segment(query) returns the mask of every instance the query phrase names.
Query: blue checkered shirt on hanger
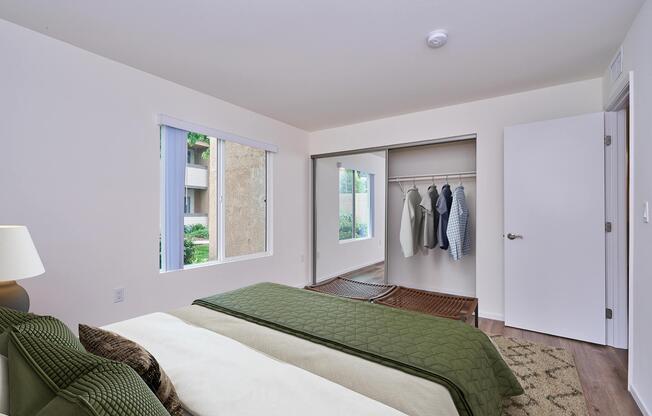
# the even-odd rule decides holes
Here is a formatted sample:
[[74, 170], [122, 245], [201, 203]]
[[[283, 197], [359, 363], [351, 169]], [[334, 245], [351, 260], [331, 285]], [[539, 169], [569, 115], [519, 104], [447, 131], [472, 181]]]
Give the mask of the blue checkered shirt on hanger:
[[449, 241], [449, 253], [454, 260], [460, 260], [462, 256], [470, 254], [471, 248], [470, 228], [469, 219], [469, 211], [466, 202], [464, 187], [460, 185], [454, 190], [448, 225], [446, 233]]

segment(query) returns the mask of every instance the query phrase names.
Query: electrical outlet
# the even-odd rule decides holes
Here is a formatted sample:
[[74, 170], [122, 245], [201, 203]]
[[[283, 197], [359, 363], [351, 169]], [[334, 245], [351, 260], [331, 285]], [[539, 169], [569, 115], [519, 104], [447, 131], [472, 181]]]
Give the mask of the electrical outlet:
[[119, 288], [115, 288], [113, 291], [113, 303], [120, 303], [125, 301], [126, 294], [126, 290], [123, 286]]

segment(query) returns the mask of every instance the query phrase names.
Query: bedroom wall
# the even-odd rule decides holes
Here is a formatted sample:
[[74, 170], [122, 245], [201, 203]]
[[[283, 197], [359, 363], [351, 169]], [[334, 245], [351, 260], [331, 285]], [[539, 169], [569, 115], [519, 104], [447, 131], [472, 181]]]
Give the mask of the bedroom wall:
[[[384, 152], [379, 152], [317, 159], [316, 177], [317, 259], [317, 281], [333, 277], [367, 266], [384, 261], [385, 209], [385, 163]], [[338, 162], [345, 168], [358, 170], [375, 175], [374, 180], [374, 221], [371, 238], [339, 242], [339, 177]]]
[[477, 133], [477, 145], [476, 258], [476, 292], [481, 304], [480, 314], [486, 317], [502, 320], [504, 315], [503, 236], [503, 127], [511, 125], [570, 116], [602, 110], [602, 82], [599, 78], [557, 86], [423, 111], [310, 133], [310, 153], [315, 154], [432, 139], [473, 133]]
[[646, 415], [652, 415], [652, 358], [649, 353], [652, 349], [652, 328], [649, 322], [652, 311], [652, 304], [649, 300], [649, 296], [652, 292], [652, 280], [649, 275], [652, 268], [652, 258], [649, 251], [652, 246], [652, 225], [643, 221], [643, 206], [646, 201], [652, 202], [652, 119], [652, 55], [650, 45], [652, 37], [652, 2], [646, 1], [642, 7], [623, 43], [623, 73], [618, 81], [612, 84], [607, 68], [603, 81], [605, 90], [605, 106], [620, 91], [628, 76], [628, 71], [633, 71], [634, 83], [629, 87], [633, 106], [630, 118], [630, 150], [632, 157], [630, 171], [632, 185], [631, 192], [631, 212], [632, 216], [630, 242], [630, 316], [631, 332], [629, 376], [630, 390]]
[[[161, 311], [190, 304], [196, 298], [265, 280], [294, 285], [304, 285], [308, 271], [306, 258], [308, 242], [308, 137], [304, 131], [104, 58], [0, 19], [0, 92], [0, 166], [0, 224], [23, 224], [28, 225], [47, 272], [42, 276], [20, 282], [30, 293], [33, 312], [57, 315], [73, 327], [80, 321], [92, 324], [104, 324], [155, 311]], [[270, 257], [161, 274], [158, 267], [159, 203], [159, 130], [155, 120], [159, 112], [182, 119], [278, 145], [281, 150], [274, 157], [273, 200], [274, 254]], [[113, 288], [126, 287], [126, 302], [112, 303]]]

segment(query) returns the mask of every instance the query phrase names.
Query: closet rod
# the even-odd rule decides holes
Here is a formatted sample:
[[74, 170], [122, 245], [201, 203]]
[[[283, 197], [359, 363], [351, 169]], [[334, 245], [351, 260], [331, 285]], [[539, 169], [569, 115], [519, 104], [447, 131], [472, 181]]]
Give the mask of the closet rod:
[[476, 171], [467, 171], [465, 172], [439, 173], [431, 175], [413, 175], [393, 176], [388, 178], [388, 182], [418, 181], [421, 181], [437, 179], [446, 179], [453, 180], [457, 178], [472, 178], [476, 177]]

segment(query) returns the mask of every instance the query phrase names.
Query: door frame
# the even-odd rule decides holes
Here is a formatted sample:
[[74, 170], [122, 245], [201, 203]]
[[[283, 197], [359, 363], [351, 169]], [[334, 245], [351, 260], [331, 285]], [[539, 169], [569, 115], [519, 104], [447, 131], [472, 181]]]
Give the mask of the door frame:
[[[635, 88], [635, 76], [634, 71], [629, 71], [628, 76], [620, 85], [617, 92], [612, 95], [612, 97], [605, 106], [605, 111], [617, 111], [629, 107], [628, 130], [627, 138], [629, 143], [628, 150], [628, 179], [627, 183], [628, 191], [628, 212], [627, 216], [628, 228], [628, 251], [627, 255], [628, 295], [628, 320], [627, 325], [628, 331], [628, 346], [633, 345], [634, 334], [633, 327], [634, 322], [633, 307], [634, 302], [633, 293], [635, 289], [632, 278], [634, 245], [633, 231], [635, 218], [635, 210], [633, 196], [634, 174], [635, 132], [634, 128], [635, 114], [635, 104], [634, 100]], [[634, 353], [634, 349], [628, 348], [628, 388], [631, 392], [631, 377], [633, 373]]]
[[606, 293], [606, 307], [613, 311], [612, 318], [606, 320], [606, 345], [622, 349], [628, 349], [628, 281], [627, 238], [628, 234], [627, 225], [629, 198], [628, 194], [627, 151], [628, 144], [627, 129], [627, 111], [622, 108], [615, 111], [605, 111], [605, 140], [610, 137], [610, 143], [605, 146], [605, 220], [612, 225], [611, 231], [606, 233], [605, 249], [606, 271], [605, 275]]

